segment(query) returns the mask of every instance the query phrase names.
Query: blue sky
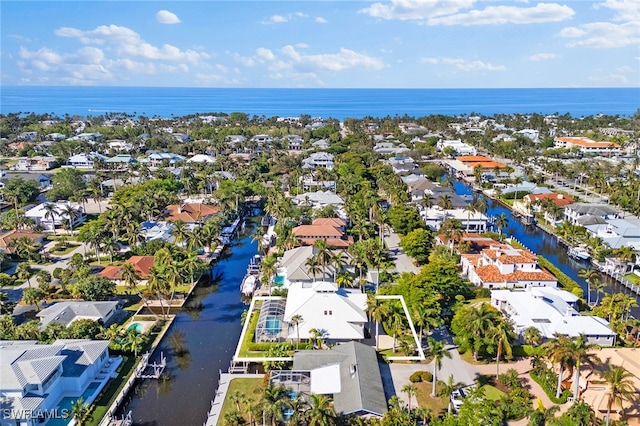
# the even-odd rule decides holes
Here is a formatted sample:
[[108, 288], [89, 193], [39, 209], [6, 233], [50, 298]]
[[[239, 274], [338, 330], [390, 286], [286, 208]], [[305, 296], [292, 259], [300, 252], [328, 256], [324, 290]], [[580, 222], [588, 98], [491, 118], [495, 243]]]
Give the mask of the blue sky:
[[372, 88], [595, 87], [640, 87], [640, 0], [565, 1], [397, 0], [385, 1], [166, 1], [4, 1], [0, 3], [1, 23], [1, 85], [73, 85], [126, 86]]

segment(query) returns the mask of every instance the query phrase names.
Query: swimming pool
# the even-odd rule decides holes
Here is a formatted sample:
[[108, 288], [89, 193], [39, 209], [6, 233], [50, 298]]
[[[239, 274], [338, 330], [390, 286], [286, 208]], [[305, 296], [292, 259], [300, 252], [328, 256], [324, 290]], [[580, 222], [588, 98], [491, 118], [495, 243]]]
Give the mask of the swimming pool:
[[[58, 405], [57, 410], [59, 414], [69, 413], [70, 415], [73, 404], [80, 398], [78, 397], [63, 397]], [[92, 382], [81, 396], [86, 404], [93, 402], [97, 393], [96, 390], [101, 387], [101, 382]], [[48, 426], [66, 426], [71, 422], [72, 418], [70, 417], [65, 419], [59, 418], [52, 418], [45, 424]]]
[[273, 284], [277, 286], [282, 286], [285, 282], [285, 276], [281, 275], [276, 275], [273, 279]]
[[265, 321], [265, 329], [268, 333], [275, 334], [280, 333], [281, 330], [280, 321], [278, 317], [267, 317]]
[[143, 325], [140, 323], [135, 322], [137, 323], [133, 323], [126, 329], [129, 330], [134, 330], [138, 333], [141, 334], [143, 330]]

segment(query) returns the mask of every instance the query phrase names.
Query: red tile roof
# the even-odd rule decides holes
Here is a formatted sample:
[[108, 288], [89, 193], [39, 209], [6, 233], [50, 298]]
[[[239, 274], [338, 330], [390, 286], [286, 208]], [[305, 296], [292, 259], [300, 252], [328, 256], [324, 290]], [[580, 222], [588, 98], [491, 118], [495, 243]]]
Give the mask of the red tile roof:
[[[141, 279], [148, 279], [150, 271], [154, 263], [154, 256], [133, 256], [124, 263], [129, 263], [133, 265]], [[97, 275], [105, 278], [117, 280], [122, 279], [122, 266], [108, 266]]]
[[199, 221], [204, 220], [216, 214], [220, 211], [220, 207], [199, 203], [189, 203], [191, 204], [172, 205], [166, 206], [167, 214], [164, 218], [168, 221], [176, 221], [180, 220], [186, 223], [195, 223]]
[[548, 199], [558, 206], [561, 207], [574, 203], [575, 201], [570, 195], [554, 193], [547, 193], [545, 194], [529, 194], [524, 197], [524, 201], [531, 203], [538, 200]]
[[10, 242], [18, 238], [27, 237], [35, 241], [41, 241], [44, 236], [43, 234], [34, 232], [27, 230], [12, 230], [1, 235], [0, 236], [0, 247], [5, 253], [12, 254], [14, 251]]

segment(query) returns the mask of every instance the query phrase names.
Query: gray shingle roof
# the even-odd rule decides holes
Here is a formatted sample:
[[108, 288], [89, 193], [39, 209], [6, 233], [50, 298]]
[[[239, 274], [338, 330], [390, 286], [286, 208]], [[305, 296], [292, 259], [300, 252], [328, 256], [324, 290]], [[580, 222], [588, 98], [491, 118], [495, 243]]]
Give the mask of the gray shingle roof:
[[340, 364], [340, 372], [341, 388], [340, 392], [334, 395], [334, 406], [337, 412], [345, 414], [371, 414], [382, 416], [388, 409], [375, 350], [369, 346], [356, 342], [350, 342], [337, 345], [327, 351], [299, 351], [294, 355], [293, 370], [307, 371], [331, 365]]

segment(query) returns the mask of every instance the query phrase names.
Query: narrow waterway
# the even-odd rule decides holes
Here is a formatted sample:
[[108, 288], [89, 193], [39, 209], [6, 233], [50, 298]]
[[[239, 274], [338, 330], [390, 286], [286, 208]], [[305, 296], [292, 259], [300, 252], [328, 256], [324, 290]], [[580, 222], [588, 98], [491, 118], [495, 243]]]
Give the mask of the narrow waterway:
[[[590, 267], [589, 263], [573, 259], [568, 256], [567, 248], [559, 243], [558, 239], [534, 225], [524, 225], [520, 220], [513, 216], [510, 210], [499, 203], [489, 199], [486, 215], [492, 217], [496, 217], [504, 213], [508, 219], [508, 226], [502, 231], [508, 236], [514, 238], [533, 252], [544, 257], [555, 265], [563, 272], [577, 282], [585, 292], [585, 299], [588, 287], [586, 281], [578, 275], [580, 270]], [[603, 275], [603, 279], [607, 285], [604, 290], [609, 293], [616, 292], [630, 293], [630, 291], [607, 276]], [[458, 195], [469, 197], [473, 195], [472, 188], [464, 183], [458, 181], [453, 183], [454, 189]], [[640, 315], [640, 309], [634, 308], [631, 312], [637, 319]], [[592, 302], [597, 296], [592, 292]], [[602, 293], [599, 298], [602, 299]]]
[[240, 319], [242, 311], [248, 307], [242, 302], [239, 287], [250, 260], [257, 252], [257, 242], [252, 240], [254, 225], [248, 224], [232, 247], [227, 249], [213, 270], [213, 276], [221, 276], [213, 285], [198, 286], [188, 302], [189, 308], [179, 312], [169, 332], [156, 352], [156, 359], [162, 350], [167, 356], [167, 379], [141, 381], [131, 393], [131, 400], [120, 412], [132, 411], [135, 425], [202, 425], [205, 421], [218, 384], [219, 370], [227, 371], [241, 331]]

